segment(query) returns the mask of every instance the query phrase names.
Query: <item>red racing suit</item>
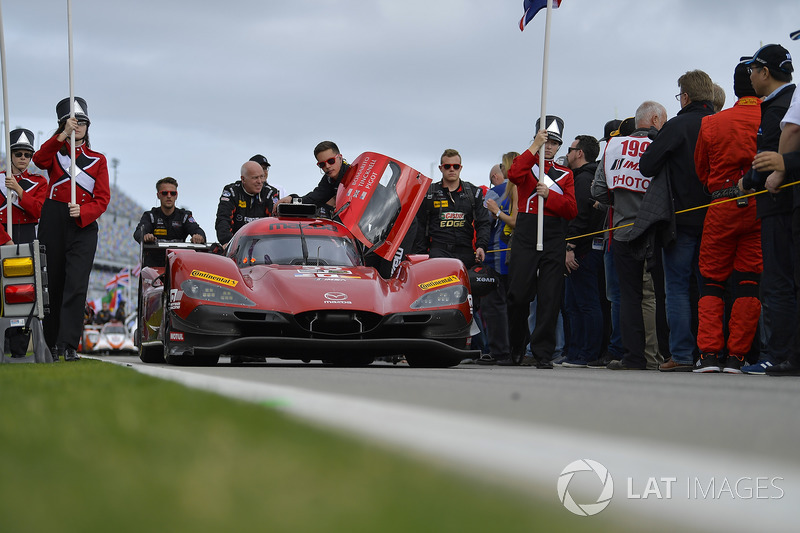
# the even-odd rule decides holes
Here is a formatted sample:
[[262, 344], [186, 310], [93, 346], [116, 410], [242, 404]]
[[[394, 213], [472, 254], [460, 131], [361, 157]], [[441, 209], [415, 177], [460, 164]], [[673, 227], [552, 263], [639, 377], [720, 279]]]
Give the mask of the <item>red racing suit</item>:
[[740, 206], [732, 198], [738, 195], [738, 182], [749, 169], [756, 152], [756, 137], [761, 119], [760, 99], [753, 97], [743, 97], [731, 108], [703, 118], [695, 150], [695, 165], [698, 176], [712, 195], [712, 204], [705, 217], [700, 249], [699, 266], [703, 279], [698, 306], [699, 320], [697, 342], [700, 351], [721, 353], [725, 345], [723, 320], [725, 315], [723, 296], [726, 283], [735, 271], [735, 286], [730, 289], [735, 297], [729, 320], [728, 353], [741, 357], [749, 351], [760, 315], [759, 284], [762, 267], [760, 220], [756, 218], [756, 198], [748, 198], [746, 205]]

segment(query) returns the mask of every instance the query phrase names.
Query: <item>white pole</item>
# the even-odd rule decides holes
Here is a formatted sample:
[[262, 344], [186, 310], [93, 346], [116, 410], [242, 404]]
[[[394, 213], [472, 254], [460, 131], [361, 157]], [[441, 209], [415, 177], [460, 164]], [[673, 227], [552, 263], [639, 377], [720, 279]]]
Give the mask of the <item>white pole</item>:
[[126, 310], [126, 314], [123, 318], [123, 324], [127, 323], [126, 322], [127, 314], [130, 314], [132, 309], [132, 288], [133, 276], [132, 272], [133, 268], [128, 264], [128, 276], [129, 274], [128, 283], [127, 297], [126, 306], [127, 304]]
[[[549, 56], [550, 26], [552, 7], [552, 0], [547, 0], [547, 5], [545, 29], [542, 81], [540, 123], [540, 128], [546, 128], [546, 106], [547, 84]], [[537, 251], [543, 251], [543, 225], [544, 197], [538, 196], [537, 239]], [[542, 145], [539, 151], [539, 182], [543, 181], [545, 174], [545, 145]]]
[[[74, 118], [74, 94], [73, 71], [73, 49], [72, 26], [71, 0], [67, 0], [68, 43], [69, 65], [69, 85], [70, 107], [70, 118]], [[71, 163], [70, 165], [71, 187], [71, 203], [76, 204], [76, 186], [75, 182], [76, 178], [75, 147], [75, 133], [73, 129], [70, 138], [71, 145], [70, 150]]]
[[[4, 118], [4, 132], [6, 159], [5, 164], [6, 172], [6, 176], [13, 176], [11, 164], [10, 141], [10, 127], [8, 103], [7, 78], [4, 37], [2, 14], [2, 9], [0, 3], [0, 59], [2, 74], [3, 102]], [[13, 191], [7, 188], [6, 192], [7, 208], [7, 233], [13, 238], [12, 233]]]

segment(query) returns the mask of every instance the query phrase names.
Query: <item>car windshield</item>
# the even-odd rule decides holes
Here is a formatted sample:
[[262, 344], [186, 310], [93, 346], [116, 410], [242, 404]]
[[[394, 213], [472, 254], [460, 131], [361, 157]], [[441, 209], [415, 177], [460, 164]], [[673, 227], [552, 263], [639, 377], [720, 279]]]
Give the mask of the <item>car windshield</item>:
[[383, 242], [391, 230], [401, 210], [401, 203], [397, 193], [396, 187], [401, 174], [401, 168], [394, 161], [390, 161], [385, 170], [359, 222], [359, 228], [370, 243], [376, 244]]
[[105, 326], [103, 330], [103, 333], [108, 334], [125, 334], [125, 328], [121, 325], [108, 325], [110, 326]]
[[[300, 235], [262, 235], [250, 237], [240, 244], [236, 257], [239, 267], [258, 265], [278, 264], [283, 265], [304, 265], [304, 257]], [[362, 263], [360, 254], [352, 240], [347, 238], [328, 236], [317, 236], [305, 234], [305, 239], [307, 244], [308, 256], [307, 264], [315, 265], [342, 266], [360, 266]]]

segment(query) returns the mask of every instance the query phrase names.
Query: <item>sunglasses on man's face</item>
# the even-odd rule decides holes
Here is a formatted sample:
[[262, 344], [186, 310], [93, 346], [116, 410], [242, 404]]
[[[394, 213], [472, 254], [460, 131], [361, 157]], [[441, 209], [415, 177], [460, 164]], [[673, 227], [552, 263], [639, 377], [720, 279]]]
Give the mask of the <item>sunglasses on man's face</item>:
[[177, 191], [167, 190], [163, 190], [165, 191], [160, 191], [160, 193], [159, 194], [164, 197], [177, 196]]
[[336, 157], [333, 157], [326, 160], [317, 163], [317, 165], [320, 169], [324, 168], [326, 164], [329, 165], [333, 165], [336, 161]]
[[455, 170], [459, 170], [461, 167], [461, 165], [459, 164], [442, 164], [442, 166], [445, 170], [449, 170], [452, 168], [451, 167]]
[[26, 158], [31, 158], [33, 153], [29, 152], [25, 152], [19, 151], [21, 152], [15, 152], [14, 151], [13, 156], [19, 158], [25, 157]]

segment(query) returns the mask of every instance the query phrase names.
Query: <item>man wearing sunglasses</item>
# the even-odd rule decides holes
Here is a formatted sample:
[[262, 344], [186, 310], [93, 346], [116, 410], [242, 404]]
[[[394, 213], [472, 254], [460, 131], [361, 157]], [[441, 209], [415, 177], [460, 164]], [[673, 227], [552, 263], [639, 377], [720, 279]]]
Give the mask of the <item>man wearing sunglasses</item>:
[[[178, 182], [172, 177], [166, 177], [157, 181], [156, 186], [160, 206], [154, 207], [150, 210], [143, 213], [141, 220], [134, 233], [133, 238], [140, 243], [154, 243], [158, 241], [173, 241], [184, 242], [187, 236], [191, 236], [191, 243], [204, 243], [206, 239], [205, 233], [193, 217], [191, 211], [176, 207]], [[164, 266], [165, 255], [146, 250], [143, 259], [143, 266]]]
[[[3, 204], [0, 208], [0, 224], [5, 230], [7, 226], [8, 206], [10, 201], [12, 208], [12, 229], [11, 240], [16, 244], [33, 242], [36, 238], [36, 226], [41, 215], [42, 206], [47, 196], [47, 181], [45, 177], [28, 171], [34, 151], [33, 145], [34, 137], [30, 130], [19, 128], [10, 132], [11, 173], [4, 172], [4, 179], [0, 187], [0, 200]], [[28, 345], [29, 333], [23, 333], [22, 328], [11, 328], [8, 338], [11, 357], [25, 357]]]
[[460, 154], [455, 149], [448, 149], [441, 155], [439, 168], [442, 173], [442, 180], [437, 183], [432, 183], [417, 215], [418, 233], [415, 249], [416, 253], [427, 253], [432, 257], [448, 257], [460, 259], [469, 268], [485, 259], [485, 251], [488, 246], [492, 223], [488, 211], [484, 206], [482, 189], [459, 178], [462, 167]]
[[277, 203], [288, 203], [298, 198], [304, 203], [317, 205], [322, 215], [326, 213], [334, 207], [338, 187], [350, 167], [341, 154], [337, 145], [332, 141], [322, 141], [314, 148], [314, 154], [318, 167], [323, 174], [322, 178], [314, 190], [303, 196], [294, 194], [281, 198]]

